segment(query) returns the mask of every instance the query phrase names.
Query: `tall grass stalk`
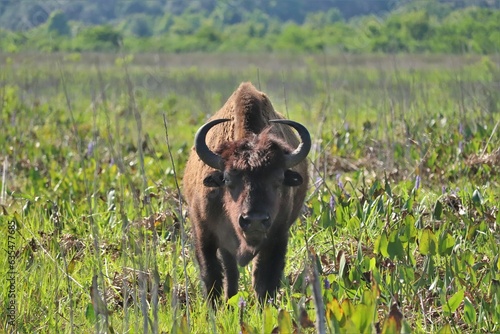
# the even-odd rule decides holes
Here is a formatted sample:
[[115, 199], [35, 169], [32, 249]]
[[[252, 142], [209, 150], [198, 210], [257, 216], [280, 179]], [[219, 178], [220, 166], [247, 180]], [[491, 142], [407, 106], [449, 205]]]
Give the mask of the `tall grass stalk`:
[[[139, 203], [136, 188], [129, 175], [126, 171], [120, 147], [116, 148], [116, 144], [111, 126], [111, 118], [109, 114], [109, 108], [105, 86], [99, 62], [95, 64], [99, 86], [100, 98], [103, 108], [107, 136], [106, 143], [108, 148], [111, 153], [111, 157], [126, 180], [126, 184], [130, 187], [134, 206], [136, 209]], [[129, 259], [128, 255], [129, 243], [128, 234], [130, 222], [125, 211], [125, 194], [124, 183], [120, 181], [119, 188], [118, 213], [121, 219], [121, 249], [123, 250], [121, 254], [122, 268], [127, 268], [129, 265]], [[122, 282], [123, 314], [122, 325], [124, 329], [130, 328], [129, 297], [129, 292], [126, 274], [122, 277]], [[118, 116], [116, 119], [116, 137], [119, 138], [119, 121]], [[135, 290], [135, 284], [133, 289]]]
[[[86, 197], [89, 209], [88, 217], [90, 224], [93, 236], [95, 255], [97, 259], [98, 269], [94, 268], [94, 276], [99, 275], [104, 290], [104, 278], [100, 256], [99, 247], [99, 235], [98, 228], [94, 221], [93, 202], [89, 182], [86, 174], [84, 171], [83, 176], [84, 185], [87, 196]], [[65, 81], [66, 79], [62, 68], [58, 61], [57, 66], [59, 72], [66, 103], [67, 110], [70, 116], [73, 131], [73, 135], [76, 142], [76, 147], [79, 157], [80, 167], [85, 171], [85, 154], [74, 115], [72, 106]], [[72, 293], [69, 294], [70, 304], [70, 309], [71, 329], [73, 332], [73, 320], [74, 306]], [[109, 327], [109, 322], [106, 303], [104, 305], [106, 312], [103, 312], [104, 320], [106, 331]], [[91, 287], [93, 288], [92, 294], [97, 296], [99, 293], [97, 285]], [[98, 317], [98, 309], [94, 308], [96, 320]], [[64, 254], [63, 255], [66, 272], [67, 274], [67, 266]], [[96, 331], [100, 330], [97, 320], [96, 322]], [[72, 292], [70, 284], [68, 287], [68, 292]], [[94, 184], [97, 176], [94, 172]]]
[[[180, 223], [181, 235], [181, 253], [183, 264], [183, 269], [185, 278], [185, 282], [186, 308], [186, 318], [188, 329], [190, 328], [190, 301], [188, 288], [189, 286], [189, 279], [187, 273], [186, 245], [185, 242], [186, 240], [185, 223], [181, 190], [178, 182], [176, 169], [175, 162], [173, 156], [169, 138], [168, 131], [167, 119], [165, 114], [163, 114], [163, 121], [165, 132], [165, 139], [169, 156], [170, 162], [172, 166], [174, 181], [175, 189], [176, 189], [179, 201], [178, 204], [178, 215]], [[174, 321], [179, 306], [177, 300], [174, 305]], [[173, 268], [176, 268], [176, 262], [177, 257], [175, 255], [173, 258], [174, 263]], [[176, 296], [173, 298], [177, 298]]]
[[[125, 63], [124, 67], [126, 84], [128, 89], [129, 107], [134, 117], [137, 131], [137, 141], [138, 157], [140, 165], [140, 174], [142, 179], [143, 187], [141, 194], [142, 202], [145, 206], [148, 219], [153, 219], [149, 204], [149, 196], [144, 164], [143, 140], [142, 121], [141, 116], [136, 103], [134, 95], [134, 87], [130, 78], [127, 64]], [[140, 240], [144, 247], [145, 252], [141, 254], [143, 259], [139, 261], [139, 288], [141, 310], [143, 318], [143, 333], [149, 333], [149, 304], [147, 301], [148, 279], [146, 272], [146, 268], [144, 262], [149, 269], [149, 246], [143, 231], [140, 234]], [[158, 332], [158, 313], [157, 297], [159, 282], [156, 278], [156, 265], [153, 269], [153, 292], [152, 301], [156, 302], [156, 306], [153, 302], [153, 315], [154, 319], [152, 325], [153, 334]], [[156, 230], [154, 228], [154, 221], [149, 221], [146, 226], [151, 227], [153, 238], [153, 260], [156, 264]], [[140, 208], [137, 208], [139, 216], [140, 218]]]
[[0, 203], [1, 205], [5, 205], [6, 203], [6, 191], [7, 187], [6, 183], [7, 179], [7, 173], [9, 165], [7, 156], [5, 157], [3, 161], [2, 176], [2, 186], [0, 192]]

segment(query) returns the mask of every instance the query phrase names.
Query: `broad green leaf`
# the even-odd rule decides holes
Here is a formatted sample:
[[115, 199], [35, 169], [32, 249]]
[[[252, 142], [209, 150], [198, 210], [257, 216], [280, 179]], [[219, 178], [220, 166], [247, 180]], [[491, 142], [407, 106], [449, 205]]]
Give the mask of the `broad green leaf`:
[[496, 296], [497, 299], [499, 299], [500, 295], [500, 281], [496, 279], [492, 279], [489, 287], [489, 291], [488, 293], [490, 297], [490, 298], [494, 298]]
[[405, 224], [403, 232], [399, 237], [400, 241], [404, 243], [409, 242], [413, 243], [414, 242], [417, 235], [417, 230], [415, 226], [414, 220], [411, 216], [407, 216], [405, 219]]
[[272, 312], [271, 307], [269, 304], [266, 304], [263, 311], [264, 320], [263, 323], [263, 332], [266, 333], [271, 333], [274, 327], [273, 326], [274, 321]]
[[329, 212], [328, 212], [325, 211], [320, 213], [320, 224], [323, 228], [327, 228], [332, 227], [336, 224], [334, 224], [335, 221], [333, 215], [331, 218]]
[[370, 259], [369, 266], [370, 264], [369, 269], [371, 271], [372, 271], [376, 269], [376, 266], [377, 262], [375, 257], [373, 257]]
[[75, 259], [73, 259], [68, 263], [67, 268], [67, 273], [71, 275], [72, 274], [73, 274], [75, 267], [76, 262]]
[[343, 325], [341, 333], [359, 333], [359, 329], [357, 327], [351, 319], [347, 319], [344, 326]]
[[369, 325], [373, 322], [373, 309], [365, 304], [359, 304], [355, 306], [355, 310], [351, 317], [352, 321], [358, 329], [360, 333], [371, 333]]
[[374, 291], [370, 290], [364, 290], [362, 296], [361, 302], [365, 305], [370, 306], [374, 305], [377, 297], [378, 296], [374, 295]]
[[333, 318], [328, 318], [328, 315], [327, 317], [327, 321], [329, 332], [330, 333], [341, 333], [341, 330], [342, 326]]
[[94, 309], [92, 303], [88, 303], [86, 309], [85, 316], [88, 321], [89, 319], [89, 322], [94, 323], [96, 320]]
[[452, 251], [455, 244], [455, 240], [453, 236], [448, 232], [443, 232], [444, 234], [445, 235], [440, 238], [438, 248], [440, 256], [441, 255], [450, 255]]
[[408, 322], [403, 320], [402, 323], [403, 326], [402, 327], [401, 334], [410, 334], [414, 333], [414, 331], [410, 325], [409, 326]]
[[451, 329], [451, 327], [449, 323], [448, 323], [438, 331], [437, 334], [451, 334], [453, 333]]
[[468, 226], [467, 232], [466, 239], [470, 241], [471, 240], [474, 238], [479, 227], [477, 224], [473, 224], [472, 221], [466, 218], [464, 218], [464, 222], [469, 223]]
[[450, 313], [450, 314], [456, 311], [462, 302], [464, 298], [464, 290], [458, 290], [454, 295], [449, 298], [447, 302], [443, 306], [443, 311], [446, 313]]
[[353, 304], [348, 299], [344, 299], [342, 303], [342, 310], [343, 310], [346, 317], [349, 318], [352, 316], [355, 311]]
[[338, 323], [342, 327], [345, 322], [345, 315], [343, 310], [337, 299], [333, 298], [330, 303], [327, 304], [327, 318], [332, 320], [332, 315]]
[[420, 239], [419, 248], [420, 253], [424, 255], [434, 255], [436, 254], [437, 246], [437, 239], [435, 235], [430, 228], [425, 228], [422, 232]]
[[370, 188], [369, 193], [369, 197], [372, 198], [376, 197], [378, 196], [381, 189], [380, 181], [377, 178], [373, 183], [371, 187]]
[[476, 315], [476, 311], [471, 301], [466, 297], [464, 300], [464, 313], [463, 318], [466, 323], [471, 324], [476, 324], [477, 317]]
[[406, 281], [410, 282], [414, 280], [415, 278], [415, 268], [410, 266], [400, 266], [398, 269], [400, 277], [401, 277]]
[[398, 231], [394, 230], [395, 231], [392, 231], [389, 237], [389, 242], [388, 246], [387, 251], [390, 257], [392, 258], [396, 257], [400, 259], [404, 258], [405, 254], [403, 246], [398, 236]]
[[292, 320], [290, 314], [286, 311], [282, 309], [282, 310], [279, 311], [278, 318], [278, 325], [279, 333], [293, 333], [293, 327]]
[[433, 213], [433, 219], [437, 220], [441, 220], [442, 212], [443, 212], [443, 208], [442, 203], [438, 200], [437, 200], [434, 206]]
[[345, 226], [345, 223], [343, 211], [342, 207], [337, 207], [336, 211], [335, 209], [335, 214], [336, 218], [335, 220], [337, 224], [341, 226]]
[[388, 257], [389, 257], [388, 248], [388, 243], [389, 245], [388, 238], [386, 232], [383, 232], [377, 239], [375, 243], [375, 253], [379, 253], [383, 255], [381, 256]]
[[353, 231], [357, 231], [360, 227], [360, 219], [356, 216], [354, 216], [350, 218], [348, 222], [348, 226], [349, 230]]
[[18, 223], [23, 221], [20, 215], [17, 211], [15, 211], [12, 218], [13, 218], [13, 222], [14, 221], [16, 226], [16, 230], [19, 230], [21, 227], [22, 226]]
[[413, 210], [414, 196], [412, 195], [410, 195], [404, 205], [404, 210], [405, 208], [408, 212], [412, 212]]
[[236, 308], [239, 307], [241, 299], [242, 300], [247, 300], [248, 298], [248, 293], [243, 291], [239, 291], [236, 295], [232, 296], [227, 302], [227, 304], [231, 306]]

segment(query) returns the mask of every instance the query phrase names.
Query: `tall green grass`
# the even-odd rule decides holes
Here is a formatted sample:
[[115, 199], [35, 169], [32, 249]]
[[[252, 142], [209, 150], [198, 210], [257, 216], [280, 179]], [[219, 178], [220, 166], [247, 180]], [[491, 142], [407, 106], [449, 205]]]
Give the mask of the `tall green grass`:
[[[498, 253], [500, 136], [498, 127], [500, 102], [497, 92], [500, 73], [497, 59], [449, 57], [255, 56], [242, 57], [195, 55], [172, 56], [158, 55], [125, 56], [60, 54], [49, 57], [38, 55], [1, 55], [0, 104], [2, 175], [2, 228], [5, 234], [10, 222], [15, 222], [16, 330], [23, 333], [85, 332], [262, 333], [290, 329], [313, 333], [315, 320], [324, 321], [327, 332], [460, 332], [497, 331], [500, 314], [498, 286], [500, 264]], [[269, 95], [276, 109], [310, 128], [315, 146], [309, 157], [311, 186], [302, 217], [292, 228], [283, 286], [277, 298], [261, 308], [252, 295], [250, 268], [241, 268], [240, 293], [214, 312], [205, 304], [192, 248], [190, 229], [178, 187], [195, 130], [224, 103], [240, 82], [249, 80]], [[0, 320], [7, 318], [9, 283], [5, 280], [1, 287], [3, 305]], [[1, 277], [8, 277], [8, 252], [1, 253]], [[2, 327], [9, 332], [14, 327], [2, 320]]]

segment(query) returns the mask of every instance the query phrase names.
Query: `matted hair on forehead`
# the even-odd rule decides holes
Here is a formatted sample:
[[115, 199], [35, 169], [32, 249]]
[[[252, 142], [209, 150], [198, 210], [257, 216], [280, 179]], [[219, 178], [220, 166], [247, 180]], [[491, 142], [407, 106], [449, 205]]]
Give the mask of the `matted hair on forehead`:
[[272, 169], [284, 164], [285, 155], [293, 151], [293, 148], [284, 141], [276, 136], [270, 130], [268, 126], [264, 131], [257, 135], [249, 136], [243, 139], [232, 142], [223, 143], [218, 151], [224, 161], [225, 166], [233, 169], [254, 171], [258, 169]]

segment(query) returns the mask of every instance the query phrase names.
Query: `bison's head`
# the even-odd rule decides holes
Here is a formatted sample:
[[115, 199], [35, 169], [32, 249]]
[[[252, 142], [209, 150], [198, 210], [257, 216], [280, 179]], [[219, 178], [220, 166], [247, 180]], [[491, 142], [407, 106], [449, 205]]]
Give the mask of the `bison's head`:
[[237, 233], [246, 240], [247, 244], [252, 247], [258, 247], [266, 237], [267, 233], [279, 219], [278, 214], [281, 206], [288, 206], [282, 201], [290, 201], [290, 198], [281, 198], [285, 188], [301, 185], [303, 181], [301, 174], [290, 169], [305, 159], [311, 147], [311, 141], [309, 133], [303, 125], [289, 120], [271, 120], [271, 122], [289, 125], [297, 130], [302, 142], [295, 150], [282, 140], [271, 134], [270, 127], [258, 134], [236, 141], [225, 143], [214, 152], [209, 149], [206, 143], [206, 134], [215, 125], [229, 120], [223, 119], [217, 119], [206, 124], [198, 130], [195, 140], [195, 149], [201, 160], [206, 164], [216, 170], [204, 179], [204, 185], [211, 187], [220, 187], [224, 189], [223, 202], [224, 207]]

